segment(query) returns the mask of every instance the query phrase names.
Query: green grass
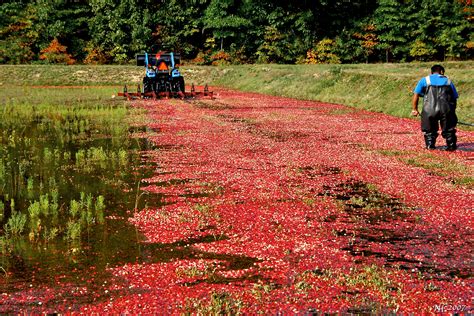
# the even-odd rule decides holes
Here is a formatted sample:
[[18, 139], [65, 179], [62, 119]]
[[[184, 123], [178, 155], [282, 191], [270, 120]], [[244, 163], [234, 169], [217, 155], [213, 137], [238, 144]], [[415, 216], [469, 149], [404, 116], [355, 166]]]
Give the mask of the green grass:
[[39, 86], [44, 85], [69, 86], [74, 85], [78, 86], [83, 85], [87, 86], [92, 85], [120, 85], [129, 82], [140, 82], [143, 76], [143, 71], [142, 67], [105, 65], [97, 66], [85, 66], [79, 65], [75, 66], [51, 65], [1, 65], [0, 78], [0, 86], [18, 85], [23, 86]]
[[[186, 65], [181, 68], [187, 84], [193, 83], [200, 85], [207, 83], [214, 85], [247, 91], [311, 100], [342, 104], [377, 112], [381, 112], [400, 117], [408, 117], [410, 113], [412, 91], [418, 80], [428, 74], [431, 63], [404, 63], [398, 64], [315, 65], [236, 65], [217, 67]], [[12, 93], [37, 95], [42, 94], [27, 86], [44, 85], [68, 85], [89, 86], [69, 92], [72, 98], [99, 98], [106, 91], [106, 99], [122, 90], [123, 84], [128, 84], [134, 91], [136, 84], [140, 83], [144, 72], [142, 67], [105, 65], [101, 66], [87, 66], [83, 65], [67, 66], [27, 65], [1, 65], [0, 82], [1, 98], [13, 98]], [[458, 115], [461, 121], [474, 123], [474, 60], [464, 62], [445, 62], [446, 73], [454, 82], [460, 95], [458, 103]], [[55, 92], [50, 92], [50, 97], [55, 99]], [[18, 92], [18, 86], [24, 88]]]
[[405, 164], [425, 169], [436, 175], [446, 177], [452, 184], [464, 186], [470, 189], [474, 188], [474, 179], [471, 175], [469, 167], [454, 160], [436, 155], [432, 153], [423, 153], [412, 151], [381, 150], [380, 153], [386, 156], [396, 157], [400, 161], [404, 162]]
[[[411, 109], [411, 103], [412, 91], [418, 80], [427, 75], [431, 64], [370, 64], [348, 65], [255, 65], [231, 66], [211, 69], [208, 77], [212, 84], [243, 90], [296, 98], [343, 104], [376, 112], [381, 112], [400, 117], [408, 117]], [[448, 75], [454, 82], [460, 95], [458, 103], [458, 115], [461, 121], [474, 122], [474, 62], [450, 62], [444, 64]]]

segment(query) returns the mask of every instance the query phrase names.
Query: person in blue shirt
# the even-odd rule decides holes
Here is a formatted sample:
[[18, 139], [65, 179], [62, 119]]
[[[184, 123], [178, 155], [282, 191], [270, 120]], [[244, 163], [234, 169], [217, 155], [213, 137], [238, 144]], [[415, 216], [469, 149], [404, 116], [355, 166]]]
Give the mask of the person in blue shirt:
[[436, 149], [436, 140], [438, 133], [439, 125], [441, 126], [442, 136], [446, 140], [447, 150], [452, 151], [456, 150], [457, 146], [456, 130], [457, 118], [455, 111], [458, 94], [454, 85], [450, 79], [444, 75], [444, 67], [440, 65], [434, 65], [431, 69], [431, 75], [425, 77], [420, 80], [415, 88], [412, 103], [412, 110], [411, 114], [414, 116], [419, 116], [418, 105], [419, 98], [423, 96], [423, 106], [421, 114], [421, 129], [424, 135], [426, 148], [431, 149]]

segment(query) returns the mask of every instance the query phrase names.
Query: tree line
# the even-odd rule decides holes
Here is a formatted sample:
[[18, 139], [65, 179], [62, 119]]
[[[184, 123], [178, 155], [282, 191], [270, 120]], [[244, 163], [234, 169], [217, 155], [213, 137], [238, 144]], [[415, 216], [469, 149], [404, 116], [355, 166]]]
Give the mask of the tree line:
[[170, 50], [181, 53], [183, 58], [201, 64], [254, 63], [338, 63], [393, 62], [472, 59], [474, 55], [474, 8], [471, 0], [305, 0], [293, 1], [271, 0], [56, 0], [16, 1], [4, 0], [0, 8], [0, 63], [126, 63], [131, 61], [137, 53]]

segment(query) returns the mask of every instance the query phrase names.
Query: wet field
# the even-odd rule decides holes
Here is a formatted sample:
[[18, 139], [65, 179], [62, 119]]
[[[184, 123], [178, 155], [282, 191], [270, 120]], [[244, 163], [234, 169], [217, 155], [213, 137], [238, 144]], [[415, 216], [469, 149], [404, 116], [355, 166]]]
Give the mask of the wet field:
[[[2, 117], [0, 128], [0, 292], [7, 295], [39, 287], [85, 288], [83, 295], [65, 293], [65, 297], [58, 297], [55, 303], [69, 299], [68, 295], [74, 296], [75, 301], [91, 302], [95, 293], [107, 294], [96, 290], [105, 283], [110, 282], [106, 267], [129, 262], [147, 261], [149, 255], [138, 242], [144, 239], [127, 220], [138, 207], [142, 207], [148, 203], [160, 204], [160, 196], [144, 196], [137, 193], [141, 179], [148, 177], [156, 165], [145, 160], [142, 153], [154, 148], [141, 134], [153, 131], [143, 126], [131, 126], [126, 120], [131, 111], [122, 101], [100, 100], [79, 96], [71, 101], [72, 90], [64, 88], [58, 92], [36, 91], [26, 94], [21, 98], [4, 98], [2, 106]], [[89, 91], [100, 95], [102, 88], [96, 88]]]

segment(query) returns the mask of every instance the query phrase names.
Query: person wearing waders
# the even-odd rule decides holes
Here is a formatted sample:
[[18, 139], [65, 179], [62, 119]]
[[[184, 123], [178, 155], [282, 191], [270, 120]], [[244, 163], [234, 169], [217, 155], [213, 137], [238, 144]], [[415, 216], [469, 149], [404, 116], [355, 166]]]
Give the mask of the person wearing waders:
[[446, 141], [447, 146], [446, 150], [451, 151], [456, 150], [457, 146], [456, 130], [457, 118], [455, 111], [458, 94], [454, 85], [449, 78], [444, 75], [444, 68], [440, 65], [434, 65], [431, 69], [431, 75], [425, 77], [420, 80], [414, 90], [414, 95], [412, 101], [412, 115], [416, 116], [420, 115], [418, 108], [418, 99], [423, 96], [423, 106], [421, 116], [421, 129], [424, 135], [425, 143], [427, 149], [435, 149], [436, 141], [438, 134], [439, 125], [441, 126], [442, 136]]

